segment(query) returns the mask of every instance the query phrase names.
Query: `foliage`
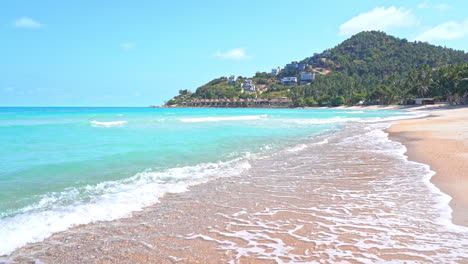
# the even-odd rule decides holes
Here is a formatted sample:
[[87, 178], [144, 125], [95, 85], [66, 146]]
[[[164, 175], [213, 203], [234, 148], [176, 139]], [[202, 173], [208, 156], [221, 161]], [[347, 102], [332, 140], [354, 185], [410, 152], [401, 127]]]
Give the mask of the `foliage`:
[[176, 103], [191, 99], [244, 98], [265, 98], [270, 99], [284, 97], [288, 97], [292, 100], [294, 105], [309, 105], [313, 102], [323, 105], [357, 104], [362, 101], [384, 104], [404, 103], [418, 97], [433, 97], [442, 100], [447, 100], [452, 104], [458, 104], [462, 102], [461, 98], [468, 93], [468, 53], [461, 51], [432, 45], [422, 42], [412, 42], [387, 35], [383, 32], [375, 31], [370, 31], [357, 34], [331, 49], [302, 60], [304, 62], [311, 64], [308, 68], [324, 68], [332, 72], [325, 74], [317, 74], [314, 82], [305, 85], [293, 86], [284, 86], [279, 84], [282, 77], [299, 76], [300, 72], [295, 69], [283, 69], [277, 76], [264, 72], [258, 72], [251, 78], [256, 85], [263, 85], [262, 92], [245, 94], [240, 87], [246, 78], [240, 76], [234, 86], [228, 85], [226, 77], [217, 78], [198, 88], [193, 94], [186, 90], [179, 91], [179, 95], [173, 98]]
[[317, 103], [314, 99], [313, 97], [308, 97], [304, 99], [304, 101], [305, 105], [309, 106], [313, 106], [317, 105]]

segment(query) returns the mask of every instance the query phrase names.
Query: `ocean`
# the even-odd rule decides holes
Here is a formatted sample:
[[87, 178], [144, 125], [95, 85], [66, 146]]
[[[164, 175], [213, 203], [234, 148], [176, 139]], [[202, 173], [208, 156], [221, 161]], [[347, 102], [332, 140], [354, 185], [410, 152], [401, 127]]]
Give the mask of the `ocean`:
[[[456, 245], [468, 245], [468, 231], [450, 223], [449, 198], [429, 182], [433, 172], [425, 165], [408, 161], [404, 155], [406, 149], [400, 144], [389, 140], [383, 130], [394, 120], [419, 117], [425, 113], [383, 110], [295, 109], [136, 108], [0, 107], [0, 234], [0, 255], [7, 255], [29, 243], [39, 243], [59, 232], [66, 235], [73, 227], [95, 223], [94, 235], [103, 236], [102, 230], [112, 227], [106, 221], [143, 218], [151, 210], [167, 215], [181, 213], [184, 220], [198, 214], [203, 219], [204, 213], [168, 207], [169, 202], [158, 208], [158, 204], [166, 194], [179, 194], [174, 198], [191, 196], [190, 201], [208, 200], [203, 204], [208, 212], [220, 204], [234, 203], [231, 209], [218, 208], [218, 213], [231, 220], [230, 227], [240, 225], [236, 230], [224, 230], [213, 224], [207, 232], [187, 232], [191, 227], [165, 227], [170, 223], [161, 216], [144, 220], [157, 229], [161, 226], [172, 232], [161, 236], [168, 237], [181, 232], [186, 243], [210, 241], [215, 249], [228, 252], [226, 262], [254, 256], [281, 262], [300, 262], [306, 259], [308, 252], [294, 252], [276, 237], [264, 235], [277, 231], [281, 234], [291, 234], [314, 222], [320, 236], [314, 238], [296, 234], [292, 237], [304, 243], [337, 243], [332, 255], [348, 251], [358, 252], [363, 260], [386, 261], [371, 251], [405, 246], [404, 241], [414, 240], [415, 246], [409, 245], [409, 256], [421, 261], [432, 259], [456, 261], [468, 257], [468, 251], [459, 249]], [[263, 223], [262, 216], [273, 216], [283, 211], [291, 221], [273, 223], [271, 219]], [[212, 196], [206, 195], [208, 186], [216, 186]], [[345, 239], [339, 236], [340, 231], [348, 231], [351, 236]], [[220, 195], [219, 190], [227, 186], [233, 191]], [[413, 224], [419, 228], [413, 235], [408, 228]], [[73, 230], [75, 239], [87, 240]], [[252, 191], [244, 196], [233, 195], [247, 190]], [[184, 259], [173, 252], [168, 258]], [[292, 217], [298, 214], [309, 215], [305, 219]], [[428, 257], [428, 250], [441, 253]], [[242, 205], [254, 202], [253, 206], [242, 209]], [[124, 237], [135, 232], [123, 232], [118, 235]], [[248, 240], [250, 247], [237, 242]], [[434, 234], [443, 234], [441, 239], [434, 238]], [[212, 220], [222, 226], [220, 219]], [[249, 231], [238, 229], [256, 227]], [[146, 248], [153, 248], [156, 242]], [[342, 258], [350, 257], [341, 253]]]

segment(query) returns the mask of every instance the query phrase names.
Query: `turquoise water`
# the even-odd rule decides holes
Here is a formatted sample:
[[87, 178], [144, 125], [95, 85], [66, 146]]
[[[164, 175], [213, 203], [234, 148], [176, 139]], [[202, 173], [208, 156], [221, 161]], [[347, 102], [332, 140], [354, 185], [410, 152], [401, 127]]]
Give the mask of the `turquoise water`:
[[352, 122], [369, 122], [392, 119], [397, 116], [409, 116], [408, 112], [394, 111], [383, 111], [279, 109], [193, 109], [149, 108], [0, 108], [0, 237], [5, 238], [0, 244], [0, 256], [28, 242], [38, 241], [55, 232], [62, 231], [75, 225], [129, 216], [131, 212], [155, 203], [164, 193], [186, 191], [190, 185], [199, 183], [214, 177], [233, 175], [249, 168], [248, 159], [254, 155], [261, 155], [293, 147], [305, 141], [318, 140]]

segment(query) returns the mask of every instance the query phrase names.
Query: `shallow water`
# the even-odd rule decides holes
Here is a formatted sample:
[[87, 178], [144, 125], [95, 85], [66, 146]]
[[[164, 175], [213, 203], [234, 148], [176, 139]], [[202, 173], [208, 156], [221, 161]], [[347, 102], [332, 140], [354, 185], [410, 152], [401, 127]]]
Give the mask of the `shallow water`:
[[235, 170], [222, 169], [221, 177], [191, 187], [189, 191], [166, 196], [160, 203], [135, 213], [131, 217], [109, 222], [102, 222], [78, 227], [59, 233], [40, 243], [31, 244], [15, 252], [7, 259], [17, 261], [36, 260], [59, 263], [234, 263], [468, 263], [468, 228], [453, 225], [450, 220], [449, 198], [428, 181], [433, 173], [426, 165], [408, 161], [404, 155], [405, 147], [389, 140], [383, 129], [389, 125], [385, 123], [347, 123], [344, 128], [300, 143], [239, 159], [228, 165]]
[[0, 256], [30, 242], [40, 241], [54, 233], [82, 224], [125, 217], [147, 206], [157, 203], [164, 194], [183, 192], [189, 187], [230, 172], [235, 176], [248, 168], [247, 159], [252, 155], [267, 153], [300, 143], [340, 129], [345, 122], [361, 122], [413, 116], [405, 112], [389, 111], [363, 111], [272, 109], [161, 109], [139, 108], [0, 108], [0, 238]]

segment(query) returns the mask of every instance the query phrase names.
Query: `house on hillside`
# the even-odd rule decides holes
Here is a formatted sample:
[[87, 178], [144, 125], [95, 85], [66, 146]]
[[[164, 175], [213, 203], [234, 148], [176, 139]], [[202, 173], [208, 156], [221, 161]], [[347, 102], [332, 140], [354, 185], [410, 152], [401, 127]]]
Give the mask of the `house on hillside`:
[[256, 88], [252, 80], [251, 79], [247, 79], [247, 81], [246, 79], [242, 85], [242, 88], [244, 92], [255, 92], [256, 90]]
[[299, 82], [298, 81], [297, 77], [283, 77], [281, 80], [281, 84], [287, 86], [291, 85], [295, 85]]
[[235, 85], [237, 80], [237, 76], [233, 75], [231, 75], [228, 79], [228, 84], [231, 85]]
[[300, 76], [300, 83], [303, 84], [311, 83], [315, 78], [315, 73], [307, 72], [302, 72]]
[[279, 67], [272, 69], [271, 74], [275, 75], [274, 76], [278, 75], [281, 70], [280, 67]]
[[300, 71], [306, 70], [305, 69], [307, 65], [307, 63], [300, 63], [296, 61], [294, 61], [291, 63], [286, 65], [285, 68], [288, 69], [294, 69]]

